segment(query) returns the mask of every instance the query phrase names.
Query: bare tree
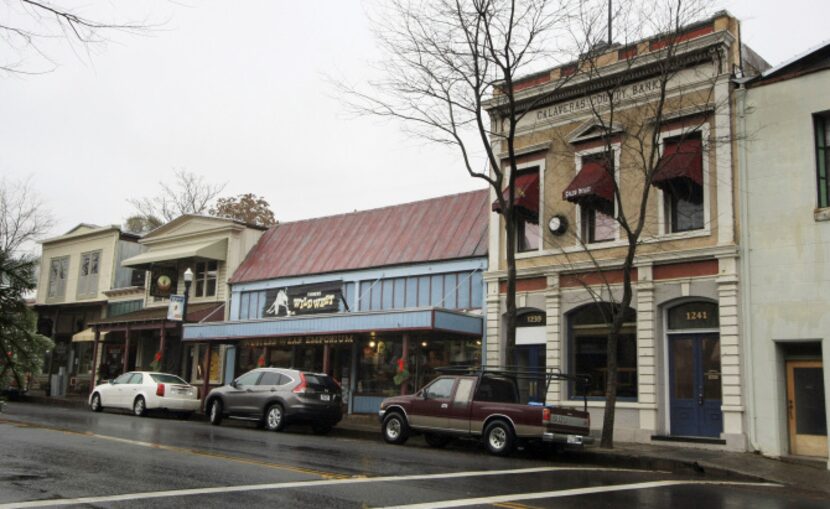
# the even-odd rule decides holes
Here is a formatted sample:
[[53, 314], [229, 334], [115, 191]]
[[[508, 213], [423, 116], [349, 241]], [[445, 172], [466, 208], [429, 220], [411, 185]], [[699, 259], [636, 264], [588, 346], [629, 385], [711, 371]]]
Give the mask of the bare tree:
[[247, 193], [233, 197], [219, 198], [214, 206], [209, 211], [211, 216], [230, 218], [250, 224], [262, 226], [271, 226], [277, 223], [273, 212], [269, 204], [263, 197], [257, 196], [252, 193]]
[[[516, 236], [515, 181], [516, 177], [517, 125], [536, 105], [517, 101], [522, 89], [516, 85], [518, 78], [555, 62], [560, 53], [556, 51], [557, 37], [563, 34], [570, 14], [570, 1], [548, 2], [544, 0], [436, 0], [432, 1], [392, 0], [376, 13], [375, 29], [377, 37], [387, 56], [380, 66], [382, 78], [371, 82], [368, 92], [342, 84], [341, 89], [350, 99], [350, 104], [360, 113], [401, 120], [410, 132], [426, 140], [453, 147], [459, 151], [462, 166], [471, 177], [484, 181], [495, 192], [498, 210], [502, 215], [506, 239], [506, 334], [508, 343], [514, 341], [516, 324], [516, 271], [515, 254]], [[488, 118], [484, 108], [492, 104], [501, 111], [498, 121]]]
[[[52, 70], [55, 64], [46, 47], [56, 40], [67, 41], [74, 52], [81, 48], [88, 52], [90, 45], [104, 43], [108, 33], [116, 31], [135, 33], [145, 32], [153, 27], [146, 22], [110, 21], [93, 15], [87, 16], [83, 12], [90, 9], [90, 5], [68, 7], [49, 0], [4, 0], [0, 5], [0, 44], [6, 48], [6, 55], [14, 55], [13, 59], [0, 62], [0, 71], [19, 74], [41, 74]], [[30, 62], [32, 58], [48, 63], [48, 67], [34, 68]]]
[[203, 176], [180, 169], [175, 171], [175, 182], [172, 186], [160, 181], [161, 193], [155, 196], [126, 200], [136, 209], [137, 213], [129, 218], [124, 228], [137, 233], [142, 233], [148, 230], [137, 231], [133, 228], [144, 228], [151, 229], [185, 214], [204, 214], [208, 212], [213, 202], [223, 190], [226, 184], [214, 184], [206, 182]]
[[26, 246], [42, 237], [49, 232], [54, 225], [54, 220], [51, 214], [46, 208], [42, 199], [32, 187], [32, 180], [13, 181], [3, 178], [0, 182], [0, 250], [13, 255]]

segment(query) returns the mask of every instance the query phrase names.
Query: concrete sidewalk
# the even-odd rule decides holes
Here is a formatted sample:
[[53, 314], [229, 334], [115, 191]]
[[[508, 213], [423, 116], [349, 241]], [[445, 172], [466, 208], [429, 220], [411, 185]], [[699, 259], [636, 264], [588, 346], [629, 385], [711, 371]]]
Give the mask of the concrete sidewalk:
[[[830, 498], [830, 471], [826, 467], [826, 462], [790, 462], [765, 457], [758, 454], [729, 452], [717, 450], [664, 445], [628, 443], [616, 443], [614, 449], [604, 449], [594, 446], [568, 451], [556, 456], [556, 460], [571, 463], [588, 463], [619, 467], [665, 470], [688, 475], [709, 475], [719, 478], [773, 482], [816, 493]], [[331, 432], [332, 436], [377, 440], [382, 440], [379, 421], [375, 415], [347, 415]], [[87, 408], [86, 398], [48, 398], [41, 396], [27, 396], [29, 403], [54, 405], [77, 408]], [[198, 414], [193, 419], [204, 419], [204, 415]]]

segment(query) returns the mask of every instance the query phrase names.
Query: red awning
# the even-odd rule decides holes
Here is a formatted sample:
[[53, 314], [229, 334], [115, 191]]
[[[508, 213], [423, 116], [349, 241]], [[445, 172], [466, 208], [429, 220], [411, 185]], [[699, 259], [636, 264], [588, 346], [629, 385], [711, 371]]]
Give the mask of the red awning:
[[596, 199], [601, 199], [609, 202], [613, 202], [614, 196], [614, 183], [613, 178], [607, 169], [603, 161], [595, 160], [588, 160], [583, 162], [582, 168], [563, 193], [563, 199], [576, 203]]
[[[522, 208], [535, 215], [538, 215], [539, 203], [539, 175], [538, 171], [534, 171], [516, 175], [514, 186], [514, 207]], [[497, 199], [492, 205], [492, 210], [501, 213], [501, 208]], [[503, 192], [504, 199], [508, 200], [507, 188]]]
[[664, 190], [674, 179], [687, 179], [701, 186], [703, 185], [702, 153], [702, 143], [700, 139], [688, 139], [678, 142], [665, 144], [664, 152], [659, 162], [652, 181], [653, 185]]

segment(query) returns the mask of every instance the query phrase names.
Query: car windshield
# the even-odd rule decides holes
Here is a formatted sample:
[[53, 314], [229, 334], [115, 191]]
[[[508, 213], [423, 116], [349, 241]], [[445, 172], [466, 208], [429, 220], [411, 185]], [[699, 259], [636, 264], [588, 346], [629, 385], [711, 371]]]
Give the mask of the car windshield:
[[339, 391], [339, 387], [335, 381], [330, 376], [318, 374], [303, 373], [307, 386], [313, 390], [320, 390]]
[[187, 385], [187, 382], [180, 378], [174, 375], [168, 374], [150, 374], [150, 376], [156, 383], [160, 383], [179, 384]]

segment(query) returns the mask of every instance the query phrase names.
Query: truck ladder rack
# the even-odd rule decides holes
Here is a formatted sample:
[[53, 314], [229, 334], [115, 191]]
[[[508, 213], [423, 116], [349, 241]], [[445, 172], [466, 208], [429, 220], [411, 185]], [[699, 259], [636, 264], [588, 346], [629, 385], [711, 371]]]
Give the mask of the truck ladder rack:
[[552, 381], [563, 382], [573, 382], [582, 391], [583, 407], [584, 411], [588, 412], [587, 399], [587, 388], [591, 378], [587, 375], [576, 375], [564, 373], [559, 368], [532, 368], [508, 365], [502, 366], [494, 366], [457, 365], [434, 368], [436, 372], [443, 374], [466, 375], [480, 375], [491, 374], [508, 376], [523, 380], [545, 380], [545, 395], [547, 395], [549, 387]]

